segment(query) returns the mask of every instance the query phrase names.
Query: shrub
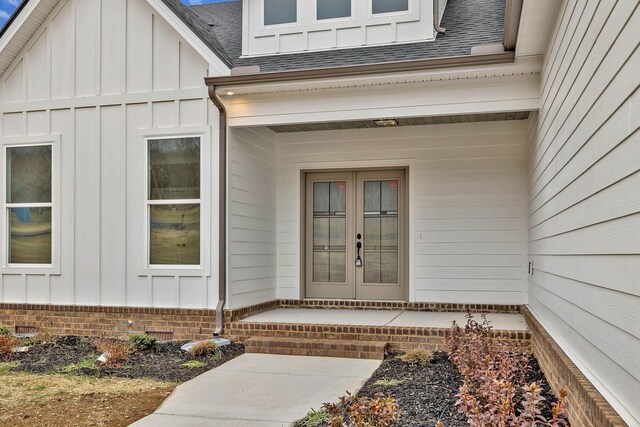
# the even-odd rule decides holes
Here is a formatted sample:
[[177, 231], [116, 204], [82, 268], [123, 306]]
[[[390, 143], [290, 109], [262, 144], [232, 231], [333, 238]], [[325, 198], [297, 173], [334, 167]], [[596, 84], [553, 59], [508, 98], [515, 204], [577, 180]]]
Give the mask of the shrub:
[[321, 410], [317, 411], [313, 409], [311, 409], [304, 418], [299, 421], [296, 425], [304, 427], [317, 427], [324, 426], [329, 420], [329, 416], [325, 411]]
[[217, 345], [214, 341], [209, 340], [205, 341], [197, 342], [194, 346], [189, 349], [190, 354], [195, 357], [214, 357], [218, 358], [222, 356], [222, 354]]
[[0, 326], [0, 335], [12, 335], [12, 334], [11, 330], [7, 327], [3, 326]]
[[529, 355], [513, 345], [509, 346], [492, 335], [492, 328], [483, 314], [481, 323], [476, 322], [469, 312], [466, 325], [463, 329], [454, 322], [446, 337], [450, 360], [459, 369], [464, 381], [456, 397], [459, 412], [466, 414], [469, 425], [473, 427], [514, 426], [547, 426], [556, 427], [566, 425], [566, 413], [564, 403], [566, 393], [561, 391], [557, 401], [552, 406], [550, 419], [546, 419], [541, 413], [544, 400], [540, 386], [535, 383], [527, 385], [525, 381], [526, 374], [529, 369]]
[[199, 361], [190, 361], [179, 365], [182, 367], [188, 369], [195, 369], [202, 368], [207, 366], [206, 363]]
[[132, 334], [128, 336], [129, 347], [133, 351], [144, 351], [149, 350], [155, 347], [156, 342], [156, 338], [145, 333], [146, 334]]
[[413, 365], [425, 365], [431, 363], [432, 358], [433, 354], [425, 349], [417, 348], [412, 350], [411, 350], [400, 356], [400, 360], [406, 363]]
[[99, 351], [106, 354], [108, 358], [106, 362], [108, 364], [114, 365], [118, 365], [127, 360], [129, 356], [129, 346], [127, 342], [113, 339], [99, 339], [94, 342], [94, 344]]
[[0, 334], [0, 356], [8, 357], [13, 354], [13, 350], [21, 345], [21, 341], [15, 338], [11, 335]]
[[[401, 415], [396, 402], [392, 396], [388, 396], [378, 393], [374, 398], [358, 397], [348, 394], [340, 398], [339, 404], [327, 404], [323, 405], [323, 411], [329, 415], [329, 427], [389, 427], [394, 425]], [[349, 419], [349, 423], [345, 425], [345, 419]]]

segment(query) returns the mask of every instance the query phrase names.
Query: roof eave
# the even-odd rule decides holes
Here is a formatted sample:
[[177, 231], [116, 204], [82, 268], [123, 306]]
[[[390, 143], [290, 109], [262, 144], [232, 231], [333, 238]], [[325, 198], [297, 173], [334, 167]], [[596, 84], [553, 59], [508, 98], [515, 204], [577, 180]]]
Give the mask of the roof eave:
[[235, 75], [205, 78], [207, 86], [242, 85], [299, 81], [304, 80], [346, 77], [354, 77], [358, 76], [423, 71], [444, 68], [451, 68], [513, 63], [516, 59], [513, 51], [478, 55], [470, 55], [394, 62], [346, 66], [331, 68], [321, 68]]

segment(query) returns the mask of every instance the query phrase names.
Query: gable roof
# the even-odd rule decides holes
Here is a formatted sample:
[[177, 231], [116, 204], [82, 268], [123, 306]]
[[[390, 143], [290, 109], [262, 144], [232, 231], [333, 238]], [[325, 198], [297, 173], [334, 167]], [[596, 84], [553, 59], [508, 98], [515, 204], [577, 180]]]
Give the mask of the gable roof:
[[242, 58], [242, 1], [192, 6], [187, 8], [193, 12], [211, 28], [235, 67], [256, 65], [260, 67], [261, 72], [270, 72], [326, 68], [342, 66], [371, 64], [469, 55], [473, 46], [489, 44], [499, 44], [503, 43], [506, 0], [448, 0], [441, 24], [447, 30], [446, 34], [439, 34], [435, 41], [340, 49], [300, 53], [282, 54], [249, 58]]

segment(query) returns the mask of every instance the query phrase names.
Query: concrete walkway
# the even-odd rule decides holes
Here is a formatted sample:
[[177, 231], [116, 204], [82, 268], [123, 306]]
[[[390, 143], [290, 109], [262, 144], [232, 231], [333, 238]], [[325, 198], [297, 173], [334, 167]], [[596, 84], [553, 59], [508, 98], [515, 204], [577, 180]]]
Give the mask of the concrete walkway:
[[[369, 326], [395, 326], [418, 327], [450, 328], [453, 320], [462, 326], [466, 324], [466, 312], [439, 312], [417, 311], [387, 310], [318, 309], [298, 308], [278, 308], [244, 318], [243, 322], [274, 323], [330, 324]], [[527, 324], [522, 314], [496, 313], [488, 313], [487, 318], [494, 329], [505, 330], [524, 331], [528, 330]], [[479, 313], [474, 313], [476, 321], [480, 322], [481, 318]]]
[[356, 392], [378, 367], [382, 361], [321, 357], [291, 356], [256, 354], [245, 354], [181, 385], [170, 395], [155, 413], [133, 424], [134, 427], [217, 426], [277, 427], [285, 426], [302, 417], [312, 408], [319, 409], [323, 403], [335, 401], [347, 391]]

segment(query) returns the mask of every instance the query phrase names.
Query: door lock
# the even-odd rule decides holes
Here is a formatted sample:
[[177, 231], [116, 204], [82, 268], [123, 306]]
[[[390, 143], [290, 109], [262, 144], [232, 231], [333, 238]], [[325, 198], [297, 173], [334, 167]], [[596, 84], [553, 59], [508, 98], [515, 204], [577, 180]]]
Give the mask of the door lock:
[[360, 255], [360, 249], [362, 248], [362, 244], [360, 240], [362, 237], [360, 233], [358, 233], [356, 237], [357, 237], [356, 249], [357, 249], [355, 264], [356, 267], [362, 267], [363, 264], [362, 259]]

